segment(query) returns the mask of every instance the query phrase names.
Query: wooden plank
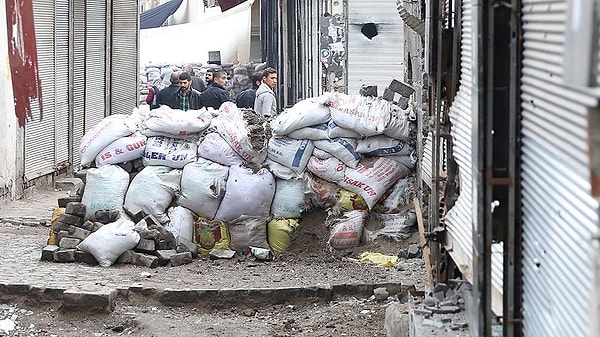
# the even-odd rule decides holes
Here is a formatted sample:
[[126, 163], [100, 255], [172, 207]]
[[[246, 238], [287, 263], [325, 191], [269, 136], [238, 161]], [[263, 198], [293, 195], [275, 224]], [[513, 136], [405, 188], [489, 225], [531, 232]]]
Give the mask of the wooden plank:
[[423, 259], [424, 259], [427, 272], [427, 277], [429, 286], [432, 287], [434, 286], [434, 283], [430, 258], [430, 253], [428, 244], [426, 247], [427, 241], [425, 237], [425, 232], [422, 213], [420, 206], [419, 200], [416, 198], [414, 198], [413, 201], [415, 208], [415, 210], [420, 237], [421, 244], [423, 255]]

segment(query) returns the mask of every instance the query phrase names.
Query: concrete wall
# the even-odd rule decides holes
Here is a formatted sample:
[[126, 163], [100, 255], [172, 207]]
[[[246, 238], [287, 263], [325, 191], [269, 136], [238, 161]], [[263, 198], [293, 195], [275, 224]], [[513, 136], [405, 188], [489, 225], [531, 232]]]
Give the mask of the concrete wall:
[[[0, 199], [10, 198], [13, 199], [19, 198], [22, 194], [23, 156], [23, 129], [19, 127], [15, 113], [11, 75], [8, 56], [8, 43], [6, 34], [0, 34], [0, 57], [2, 60], [0, 67]], [[6, 21], [5, 0], [0, 0], [0, 26], [6, 27]], [[6, 32], [6, 28], [2, 31]]]

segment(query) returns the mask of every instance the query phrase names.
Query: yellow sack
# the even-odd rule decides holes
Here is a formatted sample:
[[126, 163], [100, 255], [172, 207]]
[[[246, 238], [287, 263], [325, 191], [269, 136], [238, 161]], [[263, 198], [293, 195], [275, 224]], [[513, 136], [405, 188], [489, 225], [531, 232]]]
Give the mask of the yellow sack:
[[267, 225], [267, 237], [269, 245], [273, 251], [278, 253], [282, 252], [286, 250], [290, 247], [292, 243], [293, 235], [298, 226], [298, 219], [279, 219], [270, 221]]
[[398, 259], [398, 256], [384, 255], [380, 253], [364, 252], [359, 255], [360, 262], [363, 262], [367, 261], [372, 263], [380, 267], [394, 267]]
[[60, 215], [64, 214], [66, 209], [61, 207], [55, 207], [53, 211], [51, 219], [49, 237], [47, 241], [47, 245], [57, 245], [59, 244], [58, 239], [58, 235], [54, 231], [54, 226], [60, 217]]
[[229, 249], [230, 245], [230, 239], [226, 224], [224, 222], [215, 220], [209, 220], [203, 217], [199, 217], [194, 223], [194, 229], [193, 242], [196, 246], [199, 254], [208, 255], [214, 249]]
[[346, 211], [359, 210], [367, 210], [368, 207], [362, 196], [356, 193], [343, 189], [339, 193], [338, 198], [338, 202], [341, 208]]

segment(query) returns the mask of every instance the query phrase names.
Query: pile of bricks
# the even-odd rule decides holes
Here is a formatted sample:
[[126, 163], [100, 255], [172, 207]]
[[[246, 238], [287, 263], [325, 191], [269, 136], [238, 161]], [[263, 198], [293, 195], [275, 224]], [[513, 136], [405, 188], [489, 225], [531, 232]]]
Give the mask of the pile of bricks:
[[[41, 261], [68, 262], [81, 262], [93, 265], [98, 264], [93, 255], [78, 249], [78, 245], [88, 236], [106, 224], [117, 221], [122, 214], [117, 210], [97, 210], [92, 220], [85, 220], [86, 205], [77, 201], [72, 201], [67, 203], [63, 213], [51, 224], [51, 231], [47, 246], [42, 249]], [[140, 209], [133, 210], [124, 208], [125, 214], [136, 224], [135, 228], [140, 235], [140, 240], [135, 248], [127, 251], [118, 258], [118, 263], [131, 264], [153, 268], [160, 266], [174, 266], [191, 263], [193, 258], [197, 256], [196, 252], [192, 252], [183, 245], [177, 245], [173, 233], [163, 227], [157, 219], [151, 215], [146, 215]]]

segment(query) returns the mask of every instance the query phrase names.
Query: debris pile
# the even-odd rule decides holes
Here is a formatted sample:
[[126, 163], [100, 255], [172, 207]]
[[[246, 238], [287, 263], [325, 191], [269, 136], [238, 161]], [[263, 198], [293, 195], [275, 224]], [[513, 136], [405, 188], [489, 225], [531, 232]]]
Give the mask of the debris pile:
[[[231, 251], [267, 260], [290, 247], [304, 212], [317, 208], [328, 213], [325, 225], [331, 230], [327, 245], [331, 250], [345, 250], [382, 236], [403, 240], [412, 234], [416, 217], [412, 200], [416, 194], [414, 168], [417, 156], [414, 151], [415, 133], [413, 103], [401, 108], [393, 95], [387, 94], [389, 100], [377, 97], [345, 94], [334, 92], [303, 100], [273, 118], [260, 116], [251, 110], [240, 110], [231, 102], [224, 103], [219, 110], [208, 109], [181, 111], [164, 106], [151, 110], [135, 108], [131, 115], [110, 115], [84, 134], [80, 148], [81, 163], [85, 168], [85, 187], [79, 192], [80, 200], [71, 201], [52, 224], [51, 240], [42, 255], [42, 259], [62, 262], [77, 261], [77, 255], [91, 254], [101, 266], [109, 266], [116, 262], [152, 267], [188, 263], [196, 256], [232, 257]], [[414, 90], [394, 80], [386, 92], [391, 88], [408, 102]], [[371, 218], [378, 226], [365, 228]]]

